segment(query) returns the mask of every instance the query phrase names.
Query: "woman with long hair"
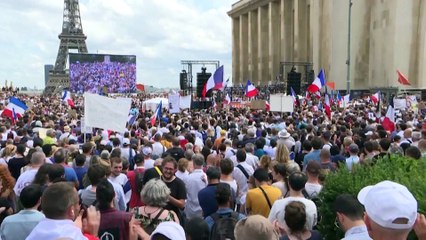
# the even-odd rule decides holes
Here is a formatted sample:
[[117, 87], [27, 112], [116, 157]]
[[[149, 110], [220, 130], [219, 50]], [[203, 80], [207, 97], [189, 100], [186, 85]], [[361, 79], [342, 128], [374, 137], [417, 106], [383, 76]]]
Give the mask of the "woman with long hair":
[[42, 185], [43, 191], [49, 184], [49, 180], [48, 175], [52, 166], [52, 164], [46, 163], [39, 168], [36, 174], [32, 183], [35, 184], [39, 184], [41, 187]]
[[288, 190], [287, 175], [287, 170], [285, 164], [281, 163], [275, 163], [277, 164], [273, 165], [272, 172], [272, 174], [274, 182], [272, 185], [280, 189], [282, 193], [282, 197], [286, 197], [287, 194], [289, 189]]
[[7, 144], [4, 149], [0, 158], [0, 164], [7, 165], [8, 161], [15, 155], [16, 150], [16, 146], [12, 144]]
[[268, 173], [269, 179], [270, 181], [268, 182], [272, 183], [273, 179], [272, 170], [272, 161], [271, 157], [267, 155], [264, 155], [260, 157], [259, 166], [259, 168], [265, 169]]
[[285, 144], [281, 143], [277, 145], [277, 148], [275, 156], [275, 160], [277, 163], [281, 163], [285, 164], [288, 169], [292, 169], [297, 168], [300, 172], [300, 168], [299, 165], [290, 158], [290, 153], [288, 149]]
[[5, 209], [4, 211], [0, 213], [0, 223], [2, 222], [4, 218], [14, 213], [16, 208], [16, 199], [15, 194], [13, 190], [14, 187], [16, 182], [6, 166], [4, 165], [0, 165], [0, 181], [1, 185], [0, 196], [0, 208], [4, 207]]

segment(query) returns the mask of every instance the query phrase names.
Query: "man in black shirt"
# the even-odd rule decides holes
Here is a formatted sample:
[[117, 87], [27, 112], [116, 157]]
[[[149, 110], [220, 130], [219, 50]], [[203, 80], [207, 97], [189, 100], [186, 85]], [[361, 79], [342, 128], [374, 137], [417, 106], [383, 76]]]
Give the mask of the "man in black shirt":
[[184, 182], [180, 178], [175, 177], [175, 173], [177, 169], [177, 162], [174, 158], [170, 157], [164, 157], [162, 164], [162, 174], [161, 178], [169, 188], [171, 192], [168, 203], [165, 208], [165, 209], [169, 210], [173, 210], [177, 215], [181, 224], [184, 224], [184, 219], [182, 213], [185, 206], [186, 194], [186, 190]]

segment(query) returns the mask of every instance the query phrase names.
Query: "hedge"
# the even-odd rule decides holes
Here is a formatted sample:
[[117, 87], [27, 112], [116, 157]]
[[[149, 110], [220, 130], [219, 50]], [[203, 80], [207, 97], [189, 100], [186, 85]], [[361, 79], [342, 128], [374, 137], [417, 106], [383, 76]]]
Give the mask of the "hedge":
[[[334, 223], [336, 216], [333, 210], [333, 203], [336, 197], [343, 193], [348, 193], [357, 196], [358, 192], [364, 187], [368, 185], [373, 185], [384, 180], [390, 180], [406, 186], [418, 201], [419, 211], [424, 213], [426, 209], [426, 160], [415, 160], [403, 157], [392, 156], [390, 160], [386, 159], [379, 160], [374, 165], [368, 166], [354, 166], [352, 174], [344, 167], [334, 174], [329, 174], [324, 183], [324, 187], [319, 196], [321, 203], [319, 208], [319, 212], [321, 219], [317, 226], [319, 230], [327, 240], [340, 239], [344, 236], [342, 230], [337, 228]], [[409, 239], [416, 239], [415, 235], [411, 233]]]

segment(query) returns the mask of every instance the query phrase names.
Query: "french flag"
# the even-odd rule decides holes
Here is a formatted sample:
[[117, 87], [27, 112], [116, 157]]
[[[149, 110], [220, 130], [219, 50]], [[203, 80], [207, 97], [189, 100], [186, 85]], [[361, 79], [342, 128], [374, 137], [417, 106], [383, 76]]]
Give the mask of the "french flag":
[[28, 108], [25, 103], [14, 97], [10, 97], [8, 105], [6, 107], [2, 113], [2, 116], [8, 117], [12, 119], [14, 123], [17, 119], [22, 117], [25, 112]]
[[216, 70], [213, 75], [212, 74], [206, 83], [203, 88], [202, 95], [204, 97], [206, 97], [208, 91], [212, 89], [221, 90], [223, 86], [223, 79], [224, 69], [223, 65], [217, 69]]
[[378, 92], [372, 95], [371, 94], [370, 100], [375, 104], [377, 104], [380, 100], [380, 91], [378, 91]]
[[348, 94], [344, 96], [343, 99], [346, 105], [347, 104], [350, 102], [350, 94]]
[[226, 83], [222, 84], [222, 88], [219, 90], [224, 91], [225, 90], [230, 79], [229, 78], [224, 82]]
[[252, 84], [250, 80], [248, 80], [246, 85], [245, 92], [245, 96], [250, 97], [254, 97], [258, 95], [258, 91], [254, 85]]
[[337, 91], [337, 100], [339, 107], [340, 105], [340, 104], [342, 100], [342, 98], [339, 91]]
[[391, 104], [390, 106], [389, 104], [386, 115], [382, 122], [382, 125], [385, 130], [390, 132], [391, 134], [395, 129], [395, 116], [394, 109]]
[[161, 116], [162, 105], [162, 101], [160, 101], [159, 105], [158, 105], [156, 110], [152, 116], [150, 120], [151, 126], [154, 126], [157, 120], [157, 118], [160, 118]]
[[225, 104], [229, 105], [231, 101], [229, 94], [226, 94], [225, 101], [224, 99], [224, 104]]
[[323, 86], [324, 86], [326, 81], [325, 80], [325, 76], [324, 71], [322, 68], [320, 72], [313, 82], [307, 89], [307, 91], [312, 92], [310, 93], [315, 93], [321, 90]]
[[293, 99], [293, 100], [295, 104], [297, 100], [296, 95], [296, 94], [293, 88], [291, 87], [290, 91], [291, 89], [291, 95]]
[[71, 108], [74, 108], [75, 106], [73, 101], [71, 97], [69, 92], [66, 90], [64, 90], [62, 94], [62, 101], [66, 102]]

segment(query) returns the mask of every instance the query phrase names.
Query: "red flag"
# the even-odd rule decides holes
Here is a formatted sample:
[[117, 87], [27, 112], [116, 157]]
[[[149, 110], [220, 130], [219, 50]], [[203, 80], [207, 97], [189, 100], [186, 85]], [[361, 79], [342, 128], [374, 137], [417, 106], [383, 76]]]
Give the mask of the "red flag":
[[335, 90], [335, 82], [328, 82], [326, 83], [327, 87], [328, 87], [334, 90]]
[[326, 114], [327, 115], [330, 120], [331, 118], [331, 108], [330, 99], [328, 95], [329, 94], [325, 94], [324, 101], [325, 110]]
[[145, 91], [144, 86], [143, 84], [136, 84], [136, 89], [143, 92]]
[[402, 84], [403, 85], [411, 85], [407, 78], [398, 70], [397, 69], [398, 78], [398, 82]]

